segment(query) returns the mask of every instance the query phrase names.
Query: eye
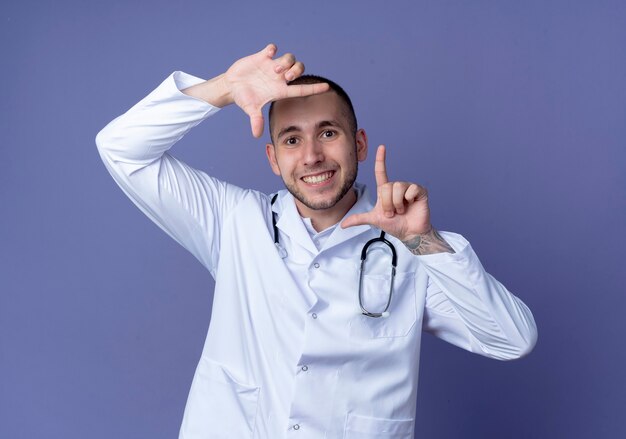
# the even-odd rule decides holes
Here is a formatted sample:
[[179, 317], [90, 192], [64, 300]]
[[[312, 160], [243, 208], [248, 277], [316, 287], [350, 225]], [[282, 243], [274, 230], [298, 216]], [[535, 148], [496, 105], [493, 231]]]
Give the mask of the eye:
[[297, 138], [293, 137], [289, 137], [285, 139], [284, 142], [286, 145], [293, 146], [297, 144]]
[[325, 138], [331, 138], [337, 135], [336, 131], [332, 130], [326, 130], [322, 132], [322, 137]]

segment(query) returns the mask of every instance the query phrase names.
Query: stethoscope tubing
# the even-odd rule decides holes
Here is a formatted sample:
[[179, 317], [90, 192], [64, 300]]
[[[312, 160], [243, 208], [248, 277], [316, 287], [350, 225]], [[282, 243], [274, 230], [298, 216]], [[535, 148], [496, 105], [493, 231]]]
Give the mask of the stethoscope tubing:
[[[394, 246], [390, 241], [385, 238], [385, 232], [382, 230], [380, 236], [372, 239], [367, 242], [362, 249], [361, 254], [361, 259], [359, 273], [358, 299], [360, 308], [363, 315], [374, 318], [387, 317], [389, 314], [389, 310], [393, 294], [393, 289], [397, 264], [397, 254]], [[388, 246], [392, 254], [392, 262], [390, 287], [385, 308], [382, 312], [370, 312], [364, 307], [362, 297], [362, 289], [363, 285], [364, 269], [367, 257], [367, 251], [370, 246], [377, 242], [381, 242]], [[272, 223], [274, 238], [274, 243], [283, 259], [287, 256], [286, 252], [282, 247], [279, 241], [279, 234], [277, 224], [277, 213], [272, 211]], [[271, 199], [271, 205], [275, 204], [278, 194], [277, 192]]]

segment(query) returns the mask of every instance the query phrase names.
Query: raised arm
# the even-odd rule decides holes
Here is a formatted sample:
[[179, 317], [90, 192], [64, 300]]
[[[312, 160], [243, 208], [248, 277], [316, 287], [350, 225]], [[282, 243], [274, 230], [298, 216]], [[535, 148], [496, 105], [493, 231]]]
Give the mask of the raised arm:
[[218, 111], [220, 107], [233, 103], [240, 106], [250, 116], [254, 134], [260, 136], [263, 126], [261, 109], [267, 102], [295, 95], [305, 95], [325, 91], [327, 85], [305, 86], [288, 86], [287, 81], [302, 74], [304, 67], [293, 55], [287, 54], [275, 59], [276, 46], [269, 45], [261, 51], [237, 61], [225, 73], [207, 81], [176, 71], [156, 89], [125, 113], [108, 124], [96, 137], [97, 146], [104, 163], [116, 182], [142, 212], [193, 254], [212, 272], [217, 263], [221, 225], [223, 218], [247, 191], [215, 179], [171, 156], [167, 151], [190, 130], [205, 119]]

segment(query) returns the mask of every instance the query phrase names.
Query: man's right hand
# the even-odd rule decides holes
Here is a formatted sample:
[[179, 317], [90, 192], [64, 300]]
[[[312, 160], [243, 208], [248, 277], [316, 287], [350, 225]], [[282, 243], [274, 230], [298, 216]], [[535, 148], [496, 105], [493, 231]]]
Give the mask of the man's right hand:
[[272, 101], [293, 97], [302, 97], [322, 93], [328, 90], [328, 84], [323, 83], [300, 85], [287, 85], [287, 83], [303, 74], [304, 66], [301, 62], [296, 60], [293, 54], [287, 53], [275, 59], [277, 48], [274, 44], [270, 44], [259, 52], [236, 61], [224, 74], [205, 82], [182, 91], [187, 94], [204, 100], [215, 106], [221, 107], [234, 103], [240, 107], [250, 118], [252, 132], [255, 137], [260, 137], [263, 131], [264, 121], [262, 114], [262, 109], [264, 105]]

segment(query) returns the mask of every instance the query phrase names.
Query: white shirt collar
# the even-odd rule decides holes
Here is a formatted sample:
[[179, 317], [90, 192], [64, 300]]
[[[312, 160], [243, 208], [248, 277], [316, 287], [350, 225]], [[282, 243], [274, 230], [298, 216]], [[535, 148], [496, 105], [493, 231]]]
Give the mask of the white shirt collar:
[[[272, 211], [277, 213], [278, 217], [277, 226], [280, 230], [300, 245], [315, 254], [319, 251], [312, 239], [303, 219], [298, 212], [293, 195], [286, 190], [282, 190], [272, 207]], [[341, 243], [353, 237], [370, 230], [372, 226], [364, 225], [351, 227], [344, 229], [340, 226], [334, 225], [332, 231], [320, 249], [324, 250]], [[373, 205], [369, 198], [369, 192], [366, 186], [356, 182], [353, 187], [357, 195], [357, 201], [346, 214], [344, 218], [355, 213], [362, 213], [370, 211], [373, 207]]]

